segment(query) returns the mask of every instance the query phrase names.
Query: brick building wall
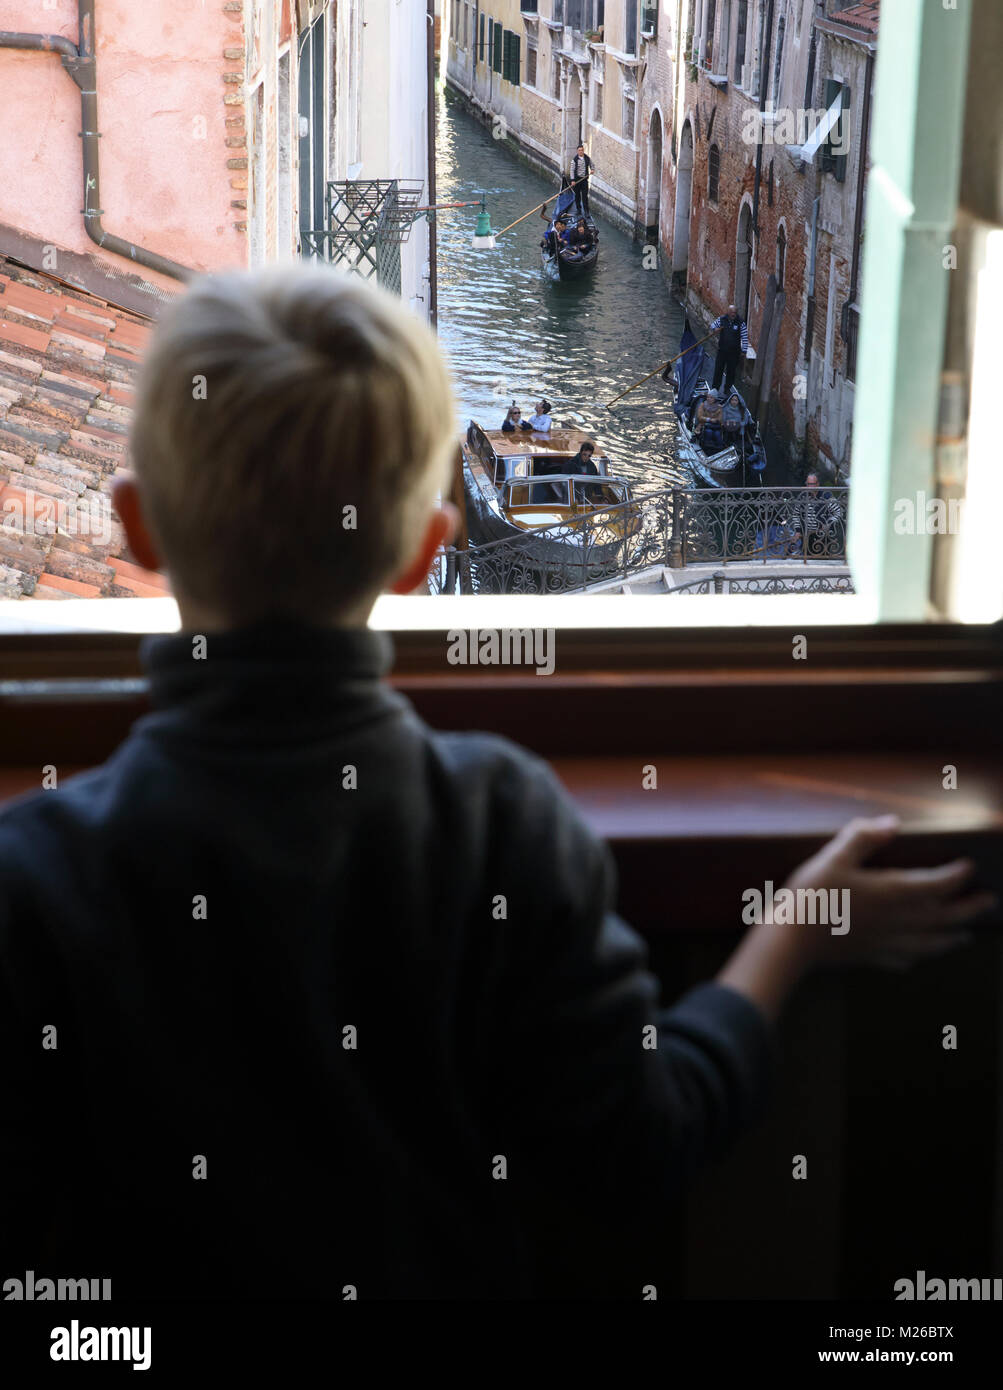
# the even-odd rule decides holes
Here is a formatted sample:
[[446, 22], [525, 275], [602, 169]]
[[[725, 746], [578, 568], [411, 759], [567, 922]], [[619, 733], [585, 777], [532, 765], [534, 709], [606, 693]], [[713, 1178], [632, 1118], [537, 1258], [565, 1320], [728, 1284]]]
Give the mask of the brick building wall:
[[[850, 287], [859, 160], [866, 157], [861, 138], [866, 43], [876, 36], [878, 5], [870, 0], [845, 14], [830, 2], [830, 20], [844, 32], [838, 37], [819, 28], [814, 0], [775, 0], [765, 72], [760, 72], [769, 0], [681, 0], [678, 33], [663, 15], [657, 44], [650, 45], [642, 102], [640, 210], [650, 226], [654, 205], [646, 184], [653, 179], [652, 112], [674, 113], [662, 126], [663, 161], [658, 234], [665, 268], [685, 283], [688, 309], [696, 322], [708, 323], [734, 301], [746, 315], [757, 361], [742, 366], [747, 394], [769, 435], [806, 468], [820, 466], [828, 473], [848, 466], [853, 398], [841, 325]], [[823, 170], [820, 152], [806, 159], [800, 152], [826, 102], [827, 83], [836, 74], [851, 87], [850, 144], [843, 181]], [[761, 78], [766, 90], [766, 120], [758, 121]], [[815, 228], [814, 295], [810, 294], [813, 224]]]
[[[502, 136], [510, 137], [521, 154], [547, 174], [566, 172], [580, 139], [596, 165], [590, 192], [598, 207], [633, 233], [638, 227], [637, 190], [640, 91], [638, 79], [645, 46], [624, 33], [628, 7], [619, 0], [608, 0], [603, 30], [573, 29], [563, 22], [568, 12], [553, 0], [538, 0], [536, 12], [522, 11], [518, 0], [487, 0], [483, 7], [464, 0], [446, 0], [445, 78], [479, 116], [489, 121]], [[480, 52], [480, 13], [519, 38], [520, 81], [517, 86], [500, 78]]]

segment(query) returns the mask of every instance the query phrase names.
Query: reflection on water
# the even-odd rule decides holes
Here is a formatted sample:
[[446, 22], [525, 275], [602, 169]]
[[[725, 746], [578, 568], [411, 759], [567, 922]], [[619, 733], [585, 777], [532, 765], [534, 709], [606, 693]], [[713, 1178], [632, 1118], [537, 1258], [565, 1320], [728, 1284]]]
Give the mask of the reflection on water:
[[[657, 376], [608, 411], [604, 403], [678, 351], [684, 318], [660, 269], [642, 269], [642, 246], [597, 214], [602, 240], [596, 275], [579, 282], [553, 282], [544, 275], [539, 246], [543, 223], [536, 211], [499, 240], [495, 251], [475, 251], [471, 245], [476, 208], [443, 213], [438, 220], [439, 334], [453, 371], [462, 429], [472, 417], [487, 428], [499, 428], [513, 397], [527, 416], [542, 394], [552, 402], [555, 422], [576, 424], [594, 434], [613, 461], [615, 471], [644, 492], [693, 481], [675, 458], [675, 424], [670, 390]], [[457, 201], [486, 195], [492, 226], [497, 231], [558, 190], [555, 185], [528, 168], [461, 108], [440, 96], [438, 120], [438, 202]]]

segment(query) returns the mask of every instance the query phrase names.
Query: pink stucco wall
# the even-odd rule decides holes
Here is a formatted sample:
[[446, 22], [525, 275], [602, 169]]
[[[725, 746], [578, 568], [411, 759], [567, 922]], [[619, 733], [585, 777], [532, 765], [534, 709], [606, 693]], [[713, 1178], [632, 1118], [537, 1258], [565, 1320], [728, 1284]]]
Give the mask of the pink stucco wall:
[[[223, 72], [242, 71], [243, 62], [224, 59], [223, 49], [241, 45], [240, 16], [224, 11], [223, 0], [97, 0], [96, 14], [101, 190], [104, 229], [201, 271], [247, 263], [247, 237], [233, 225], [246, 215], [231, 208], [231, 200], [246, 196], [231, 186], [235, 170], [227, 168], [227, 158], [247, 153], [226, 145], [225, 117], [241, 114], [240, 106], [224, 105], [224, 96], [242, 88], [224, 84]], [[0, 49], [0, 221], [60, 248], [97, 255], [112, 265], [176, 289], [178, 284], [95, 247], [83, 229], [79, 91], [56, 55]], [[51, 8], [37, 0], [0, 0], [0, 30], [56, 33], [78, 41], [77, 0], [53, 0]]]

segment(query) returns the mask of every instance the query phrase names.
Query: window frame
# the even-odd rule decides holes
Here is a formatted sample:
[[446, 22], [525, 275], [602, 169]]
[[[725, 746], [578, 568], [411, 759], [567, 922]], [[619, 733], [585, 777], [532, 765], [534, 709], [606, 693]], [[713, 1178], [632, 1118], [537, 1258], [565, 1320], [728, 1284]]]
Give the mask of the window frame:
[[[569, 634], [569, 651], [586, 640], [586, 628], [595, 627], [590, 649], [625, 658], [649, 649], [653, 641], [674, 647], [693, 641], [693, 629], [705, 627], [716, 651], [747, 655], [768, 640], [767, 631], [784, 621], [812, 631], [822, 643], [845, 631], [877, 661], [897, 665], [904, 651], [933, 649], [943, 655], [968, 638], [988, 655], [999, 643], [999, 627], [976, 630], [963, 618], [954, 625], [926, 624], [933, 544], [906, 572], [900, 554], [892, 554], [889, 498], [928, 486], [936, 434], [934, 417], [944, 348], [947, 292], [945, 275], [919, 294], [917, 259], [905, 253], [920, 237], [948, 237], [958, 213], [956, 175], [965, 111], [964, 97], [970, 17], [966, 12], [912, 11], [907, 0], [889, 0], [889, 14], [909, 35], [909, 43], [878, 49], [872, 163], [883, 175], [868, 191], [868, 235], [864, 241], [863, 285], [868, 307], [860, 332], [854, 438], [883, 441], [882, 469], [855, 468], [850, 511], [851, 563], [861, 602], [770, 598], [768, 611], [753, 597], [699, 598], [689, 610], [666, 613], [663, 599], [587, 596], [587, 616], [570, 596], [552, 601], [559, 606], [511, 610], [521, 626], [543, 620]], [[7, 602], [0, 605], [0, 671], [6, 681], [26, 669], [58, 674], [101, 671], [109, 645], [135, 653], [141, 632], [171, 629], [171, 600], [81, 600], [53, 605], [60, 612], [41, 614], [46, 605]], [[484, 624], [502, 613], [493, 599], [491, 613], [475, 607], [482, 600], [436, 599], [402, 620], [391, 606], [377, 623], [433, 650], [448, 626]], [[932, 91], [922, 78], [932, 61], [945, 77]], [[891, 625], [906, 619], [911, 624], [903, 646]], [[127, 633], [106, 632], [112, 608]], [[866, 286], [880, 284], [882, 294], [868, 299]], [[937, 158], [916, 158], [918, 150], [935, 150]], [[931, 443], [917, 448], [917, 432]], [[160, 615], [153, 624], [144, 615], [155, 611]]]

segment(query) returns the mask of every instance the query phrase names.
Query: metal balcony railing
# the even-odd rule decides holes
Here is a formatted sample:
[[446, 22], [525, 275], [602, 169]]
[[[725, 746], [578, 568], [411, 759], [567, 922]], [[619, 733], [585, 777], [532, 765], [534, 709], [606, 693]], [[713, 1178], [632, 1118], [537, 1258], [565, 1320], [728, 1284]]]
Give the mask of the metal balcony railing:
[[375, 278], [381, 286], [399, 295], [401, 287], [400, 245], [408, 239], [423, 187], [421, 180], [331, 180], [327, 184], [325, 203], [325, 226], [304, 233], [303, 255], [308, 258], [318, 258], [366, 278]]
[[815, 488], [669, 489], [588, 515], [462, 551], [451, 548], [440, 553], [429, 584], [435, 593], [557, 593], [581, 591], [597, 583], [630, 576], [660, 564], [676, 568], [694, 563], [799, 561], [803, 564], [845, 564], [848, 487]]

